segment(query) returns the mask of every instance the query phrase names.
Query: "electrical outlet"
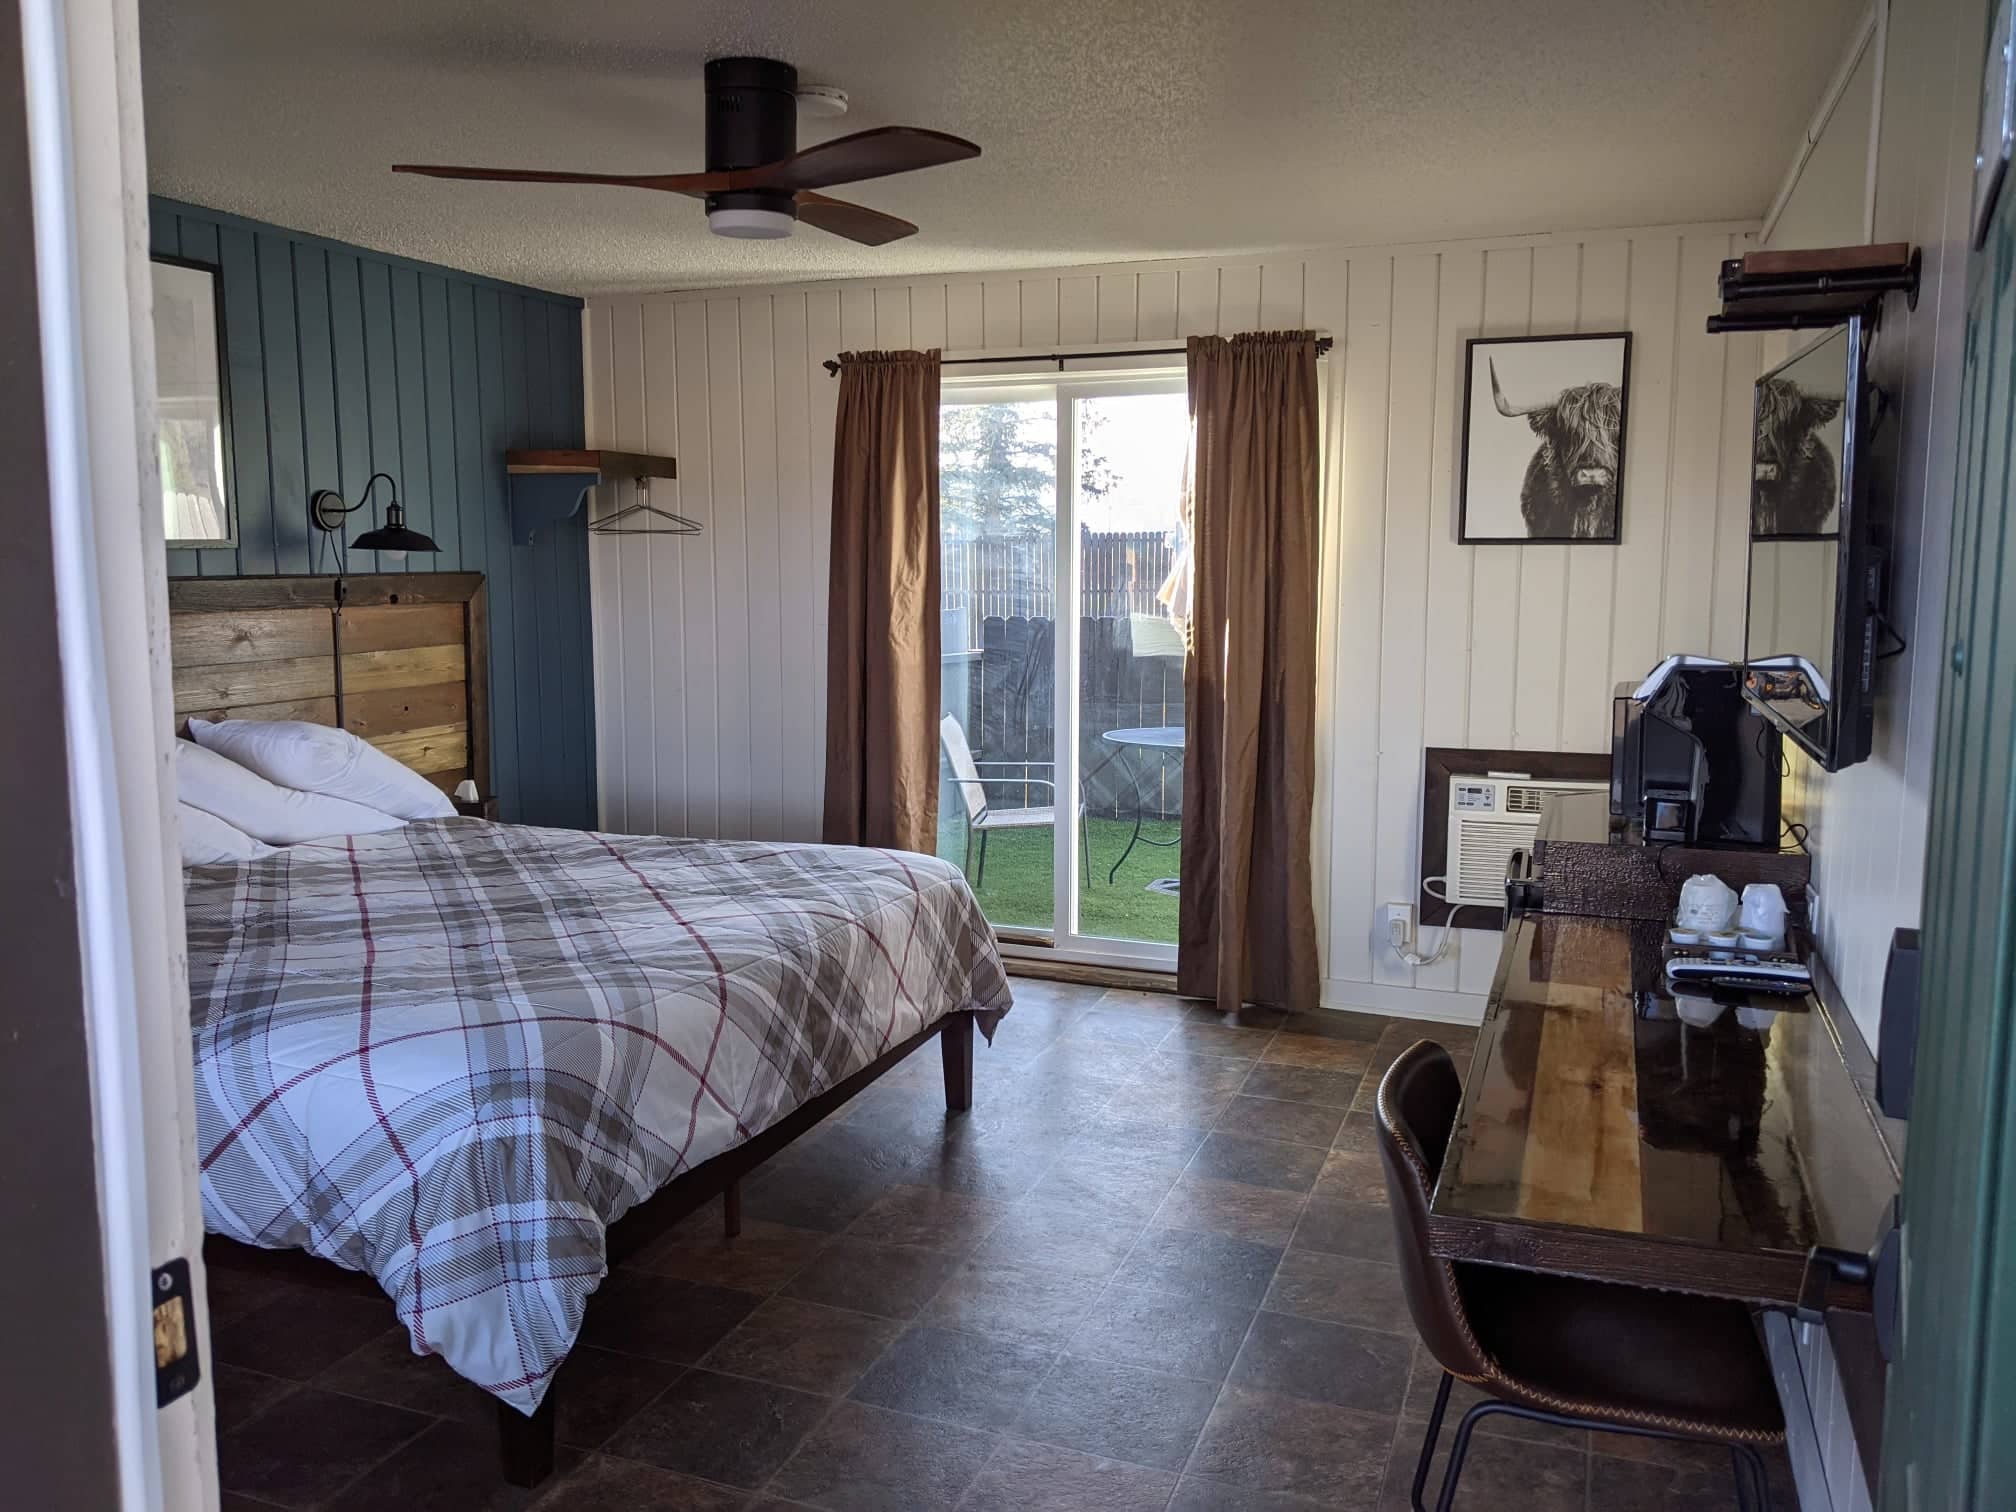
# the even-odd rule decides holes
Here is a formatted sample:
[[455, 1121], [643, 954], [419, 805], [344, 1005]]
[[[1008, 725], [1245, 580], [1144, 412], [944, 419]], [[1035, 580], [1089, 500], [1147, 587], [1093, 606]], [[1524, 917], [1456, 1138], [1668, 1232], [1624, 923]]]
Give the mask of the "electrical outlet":
[[1397, 950], [1411, 949], [1415, 938], [1415, 906], [1410, 902], [1389, 902], [1384, 906], [1383, 917], [1387, 936]]
[[1805, 890], [1805, 897], [1809, 932], [1816, 937], [1822, 933], [1822, 914], [1820, 893], [1809, 884]]

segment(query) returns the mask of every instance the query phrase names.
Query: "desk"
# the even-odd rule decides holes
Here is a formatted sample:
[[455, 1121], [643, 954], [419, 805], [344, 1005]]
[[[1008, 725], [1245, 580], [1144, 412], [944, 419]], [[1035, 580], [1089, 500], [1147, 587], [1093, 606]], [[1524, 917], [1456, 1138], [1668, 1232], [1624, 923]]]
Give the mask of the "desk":
[[[1516, 917], [1508, 931], [1430, 1214], [1430, 1243], [1437, 1255], [1779, 1305], [1796, 1303], [1810, 1244], [1866, 1251], [1897, 1183], [1895, 1169], [1843, 1061], [1832, 1021], [1812, 998], [1759, 1029], [1739, 1024], [1733, 1008], [1705, 1028], [1680, 1021], [1662, 983], [1661, 923], [1541, 912]], [[1831, 1303], [1867, 1308], [1864, 1290], [1837, 1285]]]
[[[1102, 732], [1101, 739], [1123, 753], [1129, 750], [1181, 754], [1185, 745], [1185, 728], [1176, 726], [1124, 728]], [[1181, 839], [1159, 840], [1141, 834], [1143, 807], [1140, 783], [1145, 764], [1138, 755], [1134, 760], [1129, 786], [1134, 790], [1133, 830], [1126, 847], [1109, 871], [1109, 886], [1137, 843], [1166, 847], [1178, 846]]]

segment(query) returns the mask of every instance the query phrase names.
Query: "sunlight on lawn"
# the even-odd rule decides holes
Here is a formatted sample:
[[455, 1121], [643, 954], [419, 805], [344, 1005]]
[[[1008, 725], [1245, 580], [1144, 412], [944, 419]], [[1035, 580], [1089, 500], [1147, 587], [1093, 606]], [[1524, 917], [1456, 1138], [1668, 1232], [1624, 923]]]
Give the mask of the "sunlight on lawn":
[[[1106, 875], [1125, 848], [1133, 827], [1131, 821], [1092, 818], [1085, 821], [1091, 852], [1091, 867], [1081, 889], [1082, 913], [1079, 933], [1098, 937], [1173, 944], [1177, 943], [1178, 899], [1173, 895], [1145, 890], [1150, 882], [1178, 875], [1178, 848], [1137, 844], [1111, 884]], [[974, 889], [987, 919], [998, 928], [1048, 930], [1052, 924], [1054, 839], [1050, 828], [993, 832], [989, 837], [984, 878]], [[963, 814], [941, 816], [937, 854], [957, 864], [965, 859], [966, 835]], [[1143, 840], [1171, 841], [1180, 835], [1180, 820], [1148, 821], [1142, 827]], [[980, 872], [978, 837], [968, 870], [969, 882]]]

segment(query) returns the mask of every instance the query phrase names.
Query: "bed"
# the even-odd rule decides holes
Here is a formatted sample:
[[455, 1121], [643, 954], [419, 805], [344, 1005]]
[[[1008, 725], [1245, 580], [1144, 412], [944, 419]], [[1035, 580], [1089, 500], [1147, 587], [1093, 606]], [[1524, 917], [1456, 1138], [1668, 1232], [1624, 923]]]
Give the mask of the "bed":
[[[298, 1251], [377, 1278], [415, 1342], [497, 1397], [506, 1476], [522, 1485], [542, 1478], [552, 1463], [553, 1373], [571, 1345], [618, 1234], [634, 1245], [718, 1194], [733, 1199], [742, 1175], [931, 1038], [942, 1044], [948, 1109], [970, 1107], [973, 1030], [990, 1035], [1010, 998], [991, 934], [958, 868], [910, 853], [594, 834], [455, 818], [297, 845], [243, 866], [191, 868], [186, 889], [204, 1212], [211, 1231], [258, 1250]], [[467, 775], [487, 789], [481, 690], [482, 580], [474, 574], [332, 579], [177, 580], [171, 587], [177, 715], [302, 719], [348, 726], [447, 788]]]

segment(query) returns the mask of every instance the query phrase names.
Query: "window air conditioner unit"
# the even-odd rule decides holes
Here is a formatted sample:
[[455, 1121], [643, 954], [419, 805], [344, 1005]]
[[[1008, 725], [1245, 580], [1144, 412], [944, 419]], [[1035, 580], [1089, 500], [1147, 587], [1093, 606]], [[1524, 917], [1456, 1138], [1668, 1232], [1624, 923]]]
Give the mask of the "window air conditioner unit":
[[1608, 783], [1498, 775], [1451, 775], [1449, 786], [1445, 891], [1449, 903], [1503, 908], [1505, 897], [1504, 884], [1508, 860], [1518, 849], [1530, 852], [1546, 799], [1556, 793], [1608, 792]]

